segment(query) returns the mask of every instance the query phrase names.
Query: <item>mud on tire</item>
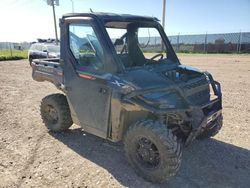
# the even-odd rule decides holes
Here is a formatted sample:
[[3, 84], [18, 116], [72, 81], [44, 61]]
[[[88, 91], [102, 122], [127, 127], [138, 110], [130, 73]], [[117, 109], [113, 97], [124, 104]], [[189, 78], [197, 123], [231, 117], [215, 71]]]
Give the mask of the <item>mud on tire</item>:
[[171, 131], [157, 121], [149, 120], [146, 120], [138, 122], [129, 128], [125, 136], [124, 141], [125, 152], [129, 162], [135, 170], [138, 175], [151, 182], [160, 183], [164, 181], [170, 177], [175, 175], [179, 169], [181, 162], [182, 150], [181, 145]]
[[54, 94], [47, 96], [44, 99], [43, 97], [40, 108], [41, 116], [44, 123], [47, 128], [52, 131], [57, 132], [63, 131], [69, 128], [73, 123], [70, 112], [69, 106], [66, 98], [65, 95], [61, 94]]

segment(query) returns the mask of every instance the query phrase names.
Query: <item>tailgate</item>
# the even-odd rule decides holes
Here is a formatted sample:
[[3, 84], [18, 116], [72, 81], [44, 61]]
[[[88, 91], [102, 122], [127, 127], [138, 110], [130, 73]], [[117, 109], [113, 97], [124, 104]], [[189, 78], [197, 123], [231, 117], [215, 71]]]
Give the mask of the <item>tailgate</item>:
[[56, 87], [60, 87], [62, 85], [63, 81], [63, 71], [58, 58], [56, 59], [37, 59], [33, 60], [31, 64], [32, 66], [32, 78], [37, 81], [41, 82], [44, 81], [48, 81], [56, 85]]

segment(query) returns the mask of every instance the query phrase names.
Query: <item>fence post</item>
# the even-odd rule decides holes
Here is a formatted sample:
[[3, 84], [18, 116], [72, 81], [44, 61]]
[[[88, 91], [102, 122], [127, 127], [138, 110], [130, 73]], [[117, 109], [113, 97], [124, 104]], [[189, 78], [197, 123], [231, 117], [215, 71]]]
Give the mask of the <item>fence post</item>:
[[237, 53], [240, 53], [241, 43], [241, 30], [239, 33], [237, 47]]
[[239, 53], [241, 53], [241, 49], [242, 37], [242, 32], [240, 31], [239, 44]]
[[11, 43], [9, 43], [10, 54], [12, 58], [12, 50]]
[[204, 46], [204, 53], [207, 53], [207, 48], [206, 50], [207, 42], [207, 31], [205, 35]]
[[177, 40], [177, 52], [179, 52], [179, 37], [180, 33], [178, 33]]

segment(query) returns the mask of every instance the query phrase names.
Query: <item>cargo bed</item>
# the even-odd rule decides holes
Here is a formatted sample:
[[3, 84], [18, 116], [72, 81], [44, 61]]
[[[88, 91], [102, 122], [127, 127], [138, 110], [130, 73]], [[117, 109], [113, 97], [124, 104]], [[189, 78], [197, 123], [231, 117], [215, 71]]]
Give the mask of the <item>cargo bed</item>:
[[61, 66], [59, 62], [59, 58], [56, 58], [52, 59], [37, 59], [33, 60], [31, 64], [32, 68], [32, 78], [37, 81], [41, 82], [44, 81], [48, 81], [54, 84], [57, 88], [62, 89], [63, 83], [63, 71]]

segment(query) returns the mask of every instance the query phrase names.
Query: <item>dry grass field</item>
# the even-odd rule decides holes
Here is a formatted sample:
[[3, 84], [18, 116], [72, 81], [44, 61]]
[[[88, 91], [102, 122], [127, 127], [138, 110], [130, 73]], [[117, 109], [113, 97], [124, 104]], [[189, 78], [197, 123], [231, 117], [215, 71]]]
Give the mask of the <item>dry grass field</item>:
[[121, 144], [114, 144], [83, 132], [79, 127], [74, 125], [70, 130], [59, 134], [49, 133], [42, 123], [39, 112], [39, 105], [42, 98], [49, 94], [58, 92], [52, 84], [46, 82], [40, 83], [33, 81], [31, 77], [31, 69], [27, 60], [0, 62], [0, 187], [193, 187], [250, 187], [250, 55], [223, 55], [179, 54], [179, 58], [183, 64], [194, 66], [212, 73], [215, 79], [221, 82], [223, 94], [223, 103], [224, 125], [220, 133], [213, 138], [203, 141], [196, 141], [184, 150], [181, 169], [177, 176], [173, 178], [168, 182], [158, 185], [152, 184], [137, 176], [129, 165], [127, 161]]

